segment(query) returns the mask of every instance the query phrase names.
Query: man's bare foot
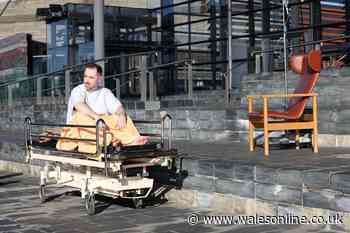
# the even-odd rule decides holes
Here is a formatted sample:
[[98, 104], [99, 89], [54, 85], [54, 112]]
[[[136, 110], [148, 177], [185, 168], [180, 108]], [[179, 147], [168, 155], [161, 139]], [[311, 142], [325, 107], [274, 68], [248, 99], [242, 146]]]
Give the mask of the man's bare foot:
[[147, 143], [149, 138], [145, 136], [139, 136], [130, 144], [133, 145], [143, 145]]

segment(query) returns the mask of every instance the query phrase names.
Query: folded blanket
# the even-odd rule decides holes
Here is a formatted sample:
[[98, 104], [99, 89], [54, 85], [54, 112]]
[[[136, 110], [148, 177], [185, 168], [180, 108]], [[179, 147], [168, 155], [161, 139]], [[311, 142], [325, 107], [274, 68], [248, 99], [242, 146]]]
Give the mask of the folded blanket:
[[[107, 145], [113, 142], [117, 142], [123, 145], [127, 145], [133, 143], [136, 138], [140, 136], [140, 135], [133, 122], [130, 117], [127, 117], [127, 123], [125, 127], [121, 129], [116, 129], [117, 119], [116, 115], [104, 115], [100, 117], [106, 122], [107, 128]], [[79, 152], [90, 153], [96, 153], [96, 142], [85, 142], [77, 141], [66, 139], [61, 139], [57, 142], [56, 149], [61, 150], [71, 151], [77, 148]], [[96, 128], [71, 127], [62, 128], [61, 137], [67, 137], [77, 139], [91, 139], [96, 140]], [[69, 124], [76, 125], [96, 125], [96, 121], [85, 115], [78, 112], [74, 116], [72, 120]], [[103, 130], [101, 129], [99, 133], [99, 141], [100, 145], [103, 145]]]

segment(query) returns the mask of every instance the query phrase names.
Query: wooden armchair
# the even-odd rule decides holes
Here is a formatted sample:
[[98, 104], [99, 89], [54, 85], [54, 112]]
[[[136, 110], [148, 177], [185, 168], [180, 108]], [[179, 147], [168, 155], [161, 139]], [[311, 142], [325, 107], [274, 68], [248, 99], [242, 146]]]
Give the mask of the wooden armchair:
[[[307, 54], [291, 56], [290, 61], [290, 66], [293, 71], [301, 75], [301, 77], [293, 94], [284, 95], [284, 94], [261, 95], [255, 96], [248, 96], [248, 110], [249, 130], [248, 137], [250, 151], [254, 151], [255, 147], [254, 130], [256, 128], [262, 128], [264, 131], [264, 155], [269, 156], [269, 132], [276, 130], [296, 130], [298, 136], [300, 129], [312, 129], [312, 145], [314, 153], [318, 153], [318, 145], [317, 138], [318, 134], [317, 121], [317, 94], [312, 92], [319, 77], [319, 73], [321, 68], [321, 54], [320, 50], [312, 50]], [[269, 98], [282, 97], [289, 98], [288, 106], [285, 111], [269, 111]], [[253, 100], [257, 98], [263, 98], [263, 112], [254, 112], [253, 107]], [[305, 107], [310, 96], [312, 99], [312, 115], [308, 117], [304, 113]]]

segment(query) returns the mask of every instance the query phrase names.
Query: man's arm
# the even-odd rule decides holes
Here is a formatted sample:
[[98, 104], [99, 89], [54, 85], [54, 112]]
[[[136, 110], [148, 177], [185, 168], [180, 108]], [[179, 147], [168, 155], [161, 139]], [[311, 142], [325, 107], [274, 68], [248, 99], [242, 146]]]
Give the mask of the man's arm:
[[119, 105], [116, 110], [114, 114], [117, 116], [117, 126], [115, 127], [120, 128], [124, 128], [126, 125], [126, 113], [122, 105]]
[[122, 104], [114, 95], [110, 90], [106, 89], [105, 92], [105, 101], [109, 114], [113, 114], [117, 119], [116, 128], [120, 129], [125, 127], [126, 125], [126, 120], [127, 118], [126, 113]]
[[85, 115], [86, 115], [95, 120], [99, 119], [99, 115], [94, 112], [87, 104], [83, 103], [77, 103], [74, 107], [76, 111], [77, 111]]

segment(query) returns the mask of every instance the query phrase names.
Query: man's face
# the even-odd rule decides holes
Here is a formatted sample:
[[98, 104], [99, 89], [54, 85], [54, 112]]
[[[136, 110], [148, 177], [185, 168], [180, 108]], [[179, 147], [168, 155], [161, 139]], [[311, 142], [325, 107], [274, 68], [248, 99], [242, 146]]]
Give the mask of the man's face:
[[98, 73], [96, 69], [97, 68], [86, 68], [84, 72], [84, 84], [87, 90], [89, 91], [97, 89], [98, 85], [98, 83], [101, 77]]

